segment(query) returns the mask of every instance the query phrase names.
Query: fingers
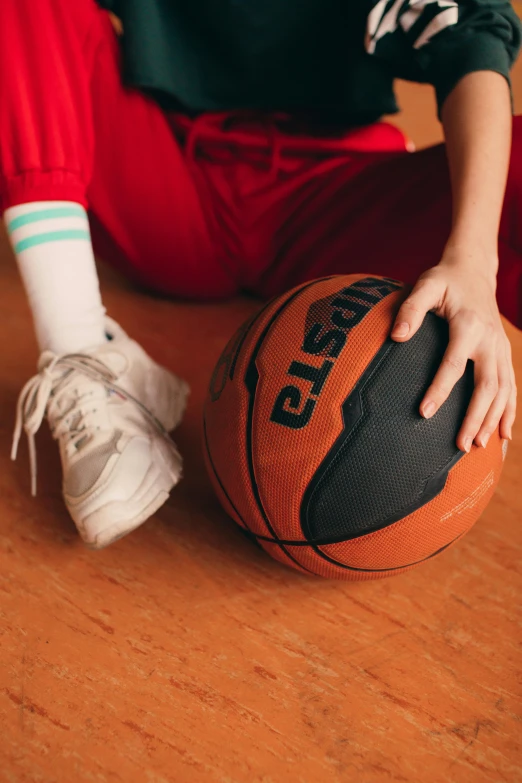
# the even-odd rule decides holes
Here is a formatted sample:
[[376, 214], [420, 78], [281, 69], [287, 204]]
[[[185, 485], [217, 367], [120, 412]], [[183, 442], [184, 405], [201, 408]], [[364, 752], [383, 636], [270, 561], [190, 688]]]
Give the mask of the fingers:
[[480, 278], [471, 278], [453, 265], [446, 265], [442, 263], [430, 270], [420, 278], [410, 295], [402, 304], [396, 317], [390, 337], [399, 342], [407, 342], [418, 330], [429, 310], [449, 321], [449, 343], [440, 366], [420, 405], [420, 414], [426, 418], [431, 418], [447, 400], [455, 385], [466, 371], [467, 362], [471, 359], [474, 363], [475, 386], [465, 418], [457, 438], [457, 447], [468, 452], [473, 442], [480, 446], [486, 446], [493, 432], [498, 429], [502, 438], [511, 438], [516, 409], [516, 386], [511, 357], [511, 347], [502, 326], [491, 282]]
[[512, 440], [512, 428], [516, 417], [517, 395], [517, 391], [514, 379], [511, 390], [504, 412], [500, 421], [500, 438]]
[[405, 341], [411, 338], [417, 331], [421, 325], [427, 312], [432, 309], [438, 306], [441, 294], [440, 287], [436, 281], [428, 278], [424, 278], [419, 280], [409, 297], [404, 301], [400, 308], [395, 320], [394, 326], [391, 333], [391, 339], [398, 341]]
[[[398, 342], [406, 342], [418, 331], [428, 311], [432, 310], [449, 320], [450, 338], [449, 343], [440, 366], [420, 405], [421, 415], [430, 419], [447, 400], [455, 385], [464, 374], [468, 360], [473, 359], [475, 367], [475, 388], [463, 423], [457, 438], [457, 446], [464, 451], [469, 451], [473, 442], [480, 446], [486, 446], [493, 432], [499, 428], [501, 438], [511, 438], [516, 409], [516, 384], [511, 358], [511, 347], [496, 313], [490, 308], [489, 316], [483, 317], [488, 311], [488, 306], [464, 308], [460, 301], [460, 308], [455, 309], [455, 301], [448, 299], [449, 288], [444, 282], [444, 276], [430, 275], [431, 269], [417, 283], [409, 297], [402, 304], [396, 317], [390, 338]], [[485, 300], [488, 305], [489, 292]]]
[[[505, 335], [491, 338], [485, 343], [477, 338], [477, 330], [471, 328], [467, 318], [456, 317], [450, 325], [450, 342], [438, 371], [421, 404], [421, 414], [426, 418], [433, 416], [449, 396], [454, 386], [465, 372], [467, 362], [472, 356], [475, 366], [475, 388], [463, 423], [457, 438], [458, 449], [468, 452], [473, 442], [480, 446], [486, 446], [493, 432], [500, 426], [500, 437], [511, 439], [516, 410], [516, 386], [509, 343]], [[484, 344], [484, 348], [477, 353], [476, 342]]]
[[507, 347], [507, 359], [510, 384], [510, 391], [507, 402], [500, 421], [500, 437], [507, 439], [512, 439], [512, 429], [516, 415], [517, 397], [517, 387], [516, 380], [512, 363], [511, 351], [511, 347], [508, 340]]
[[[475, 391], [457, 440], [458, 447], [468, 451], [473, 439], [478, 446], [485, 447], [493, 433], [500, 427], [500, 438], [512, 439], [512, 428], [516, 412], [516, 384], [511, 355], [511, 346], [506, 336], [502, 335], [498, 351], [479, 357], [475, 364]], [[496, 388], [497, 392], [487, 405]]]
[[[490, 407], [476, 436], [475, 441], [479, 446], [485, 447], [487, 444], [493, 432], [497, 430], [502, 417], [506, 409], [511, 396], [511, 382], [508, 375], [507, 384], [500, 383], [498, 393]], [[510, 435], [500, 435], [509, 439]]]
[[421, 415], [427, 418], [431, 418], [448, 398], [454, 386], [464, 373], [466, 368], [467, 362], [473, 352], [477, 339], [474, 331], [464, 316], [457, 316], [450, 324], [450, 340], [442, 361], [433, 381], [426, 393], [420, 407]]
[[478, 357], [475, 363], [475, 388], [463, 423], [457, 439], [457, 445], [462, 450], [468, 452], [474, 440], [480, 446], [485, 446], [491, 434], [498, 425], [499, 420], [505, 408], [510, 389], [504, 386], [500, 390], [499, 377], [499, 370], [495, 354], [488, 353]]

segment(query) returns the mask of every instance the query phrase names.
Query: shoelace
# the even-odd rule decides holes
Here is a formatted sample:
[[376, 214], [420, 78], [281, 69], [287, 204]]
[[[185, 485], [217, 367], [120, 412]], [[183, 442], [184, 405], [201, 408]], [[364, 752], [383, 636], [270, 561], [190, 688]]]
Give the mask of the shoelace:
[[[134, 403], [146, 419], [167, 441], [174, 450], [177, 448], [161, 423], [137, 398], [114, 382], [116, 377], [106, 365], [91, 356], [80, 354], [71, 354], [55, 357], [37, 374], [26, 383], [19, 396], [17, 404], [16, 420], [13, 437], [11, 459], [16, 460], [20, 438], [23, 430], [27, 436], [29, 451], [31, 482], [31, 494], [35, 497], [37, 489], [37, 461], [35, 437], [44, 419], [51, 397], [57, 405], [61, 394], [70, 393], [69, 385], [65, 383], [61, 390], [59, 385], [68, 379], [71, 372], [77, 372], [95, 381], [102, 383], [105, 388]], [[60, 422], [53, 435], [58, 437], [71, 427]], [[79, 435], [83, 428], [76, 431]], [[64, 415], [70, 411], [63, 411]]]

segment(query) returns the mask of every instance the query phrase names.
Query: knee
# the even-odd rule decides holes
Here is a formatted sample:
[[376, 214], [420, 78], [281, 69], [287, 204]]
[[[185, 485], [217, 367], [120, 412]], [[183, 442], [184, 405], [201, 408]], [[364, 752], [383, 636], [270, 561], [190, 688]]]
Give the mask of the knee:
[[522, 116], [516, 116], [513, 121], [511, 154], [507, 187], [507, 194], [508, 198], [516, 197], [518, 203], [522, 197]]
[[[101, 39], [113, 35], [107, 12], [102, 10], [94, 0], [0, 0], [0, 90], [3, 108], [11, 104], [20, 106], [25, 100], [24, 96], [31, 96], [31, 100], [39, 111], [45, 111], [45, 95], [51, 99], [58, 98], [65, 104], [70, 97], [64, 84], [68, 79], [71, 84], [81, 71], [90, 71]], [[2, 125], [5, 123], [12, 106], [3, 112]]]
[[[514, 117], [513, 121], [512, 130], [512, 157], [516, 158], [517, 161], [520, 162], [522, 158], [522, 115]], [[521, 174], [522, 177], [522, 171]]]
[[522, 222], [522, 115], [513, 119], [511, 155], [500, 230], [500, 236], [510, 244], [517, 243], [517, 247], [520, 247], [520, 226]]
[[20, 56], [23, 51], [33, 49], [35, 42], [39, 40], [45, 43], [48, 52], [52, 49], [59, 38], [70, 40], [71, 35], [89, 35], [93, 25], [99, 23], [100, 18], [107, 15], [94, 0], [25, 0], [0, 0], [0, 51], [9, 56], [11, 68], [16, 68], [16, 61], [11, 58]]

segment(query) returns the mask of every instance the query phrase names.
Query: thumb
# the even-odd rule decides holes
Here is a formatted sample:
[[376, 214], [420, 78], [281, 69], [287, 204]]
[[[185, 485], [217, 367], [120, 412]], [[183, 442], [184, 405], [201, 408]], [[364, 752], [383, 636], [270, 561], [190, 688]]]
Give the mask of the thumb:
[[440, 288], [440, 284], [433, 280], [427, 279], [421, 279], [417, 283], [411, 293], [401, 306], [397, 314], [391, 334], [391, 338], [396, 341], [401, 342], [409, 340], [417, 331], [420, 327], [427, 312], [432, 309], [438, 306], [441, 293]]

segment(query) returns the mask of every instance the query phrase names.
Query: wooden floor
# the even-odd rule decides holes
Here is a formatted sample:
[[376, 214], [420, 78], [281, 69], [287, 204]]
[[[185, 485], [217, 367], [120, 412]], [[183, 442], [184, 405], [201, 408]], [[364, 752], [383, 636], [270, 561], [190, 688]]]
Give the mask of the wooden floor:
[[[39, 437], [39, 497], [30, 498], [26, 449], [15, 466], [8, 460], [17, 392], [33, 371], [36, 354], [25, 299], [11, 258], [0, 240], [0, 501], [0, 782], [13, 783], [419, 783], [515, 783], [522, 782], [521, 592], [522, 588], [522, 425], [518, 423], [500, 487], [482, 519], [458, 546], [415, 571], [381, 582], [354, 584], [314, 580], [282, 567], [247, 542], [218, 508], [204, 471], [199, 439], [201, 404], [212, 364], [231, 332], [256, 305], [245, 300], [218, 306], [189, 305], [157, 300], [130, 290], [116, 278], [104, 275], [104, 298], [109, 310], [156, 358], [189, 379], [194, 393], [177, 439], [185, 458], [186, 478], [163, 509], [138, 532], [97, 554], [83, 548], [61, 503], [57, 452], [46, 431]], [[421, 143], [440, 132], [434, 124], [416, 126], [415, 106], [407, 123]], [[522, 379], [522, 336], [510, 329], [520, 383]]]

